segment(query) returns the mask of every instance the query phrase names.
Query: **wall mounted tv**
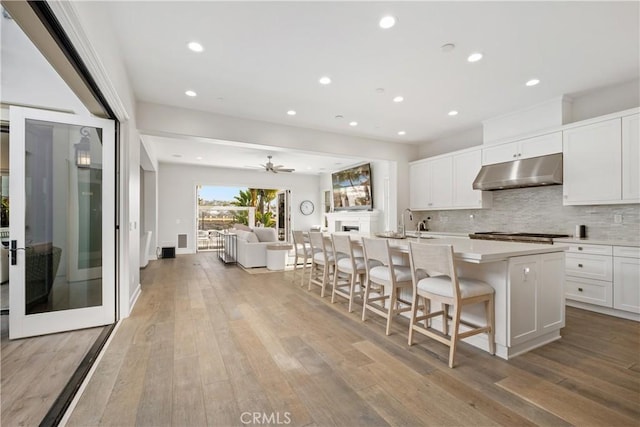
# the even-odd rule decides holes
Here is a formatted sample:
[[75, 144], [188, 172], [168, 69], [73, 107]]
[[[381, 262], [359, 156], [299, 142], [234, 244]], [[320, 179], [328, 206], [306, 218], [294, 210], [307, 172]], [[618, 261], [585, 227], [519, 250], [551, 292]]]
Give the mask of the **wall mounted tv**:
[[373, 207], [373, 193], [371, 167], [368, 163], [340, 171], [332, 174], [332, 189], [334, 210], [371, 210]]

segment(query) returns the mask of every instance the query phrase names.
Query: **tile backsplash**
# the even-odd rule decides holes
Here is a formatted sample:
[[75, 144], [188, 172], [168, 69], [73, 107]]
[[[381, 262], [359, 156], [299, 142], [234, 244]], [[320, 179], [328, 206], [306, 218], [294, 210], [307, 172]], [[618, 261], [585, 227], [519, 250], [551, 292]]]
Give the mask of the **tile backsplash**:
[[[415, 221], [431, 218], [428, 222], [429, 231], [463, 232], [468, 233], [483, 231], [535, 232], [573, 235], [577, 224], [584, 224], [587, 228], [587, 238], [601, 240], [618, 240], [636, 243], [640, 241], [640, 204], [577, 206], [562, 206], [562, 186], [552, 186], [493, 191], [493, 207], [488, 209], [455, 210], [441, 211], [426, 211], [413, 213]], [[622, 220], [616, 224], [616, 219]]]

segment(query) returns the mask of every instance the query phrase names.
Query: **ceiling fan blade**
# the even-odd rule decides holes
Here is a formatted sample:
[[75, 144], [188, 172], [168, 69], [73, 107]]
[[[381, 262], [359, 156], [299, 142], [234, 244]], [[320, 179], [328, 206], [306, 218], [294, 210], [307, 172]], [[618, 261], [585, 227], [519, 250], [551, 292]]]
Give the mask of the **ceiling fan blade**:
[[295, 169], [287, 168], [282, 168], [277, 170], [280, 172], [291, 172], [295, 171]]

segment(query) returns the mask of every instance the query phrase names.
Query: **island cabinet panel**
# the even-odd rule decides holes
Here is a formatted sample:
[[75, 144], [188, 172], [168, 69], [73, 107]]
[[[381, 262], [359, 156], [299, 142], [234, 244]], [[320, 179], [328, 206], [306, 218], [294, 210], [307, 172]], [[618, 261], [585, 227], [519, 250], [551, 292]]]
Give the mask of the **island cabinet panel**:
[[514, 257], [509, 259], [508, 275], [509, 285], [509, 317], [508, 346], [515, 349], [515, 355], [519, 345], [539, 339], [549, 334], [556, 334], [559, 329], [564, 326], [564, 294], [563, 274], [565, 266], [564, 261], [564, 253], [551, 253], [545, 254]]

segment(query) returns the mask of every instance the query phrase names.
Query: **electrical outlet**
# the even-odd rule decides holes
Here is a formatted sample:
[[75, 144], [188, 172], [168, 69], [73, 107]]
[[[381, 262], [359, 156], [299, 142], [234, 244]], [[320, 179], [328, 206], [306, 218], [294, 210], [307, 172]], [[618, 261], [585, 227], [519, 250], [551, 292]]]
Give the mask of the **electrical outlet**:
[[618, 224], [622, 224], [623, 222], [623, 218], [622, 214], [614, 214], [614, 223]]

